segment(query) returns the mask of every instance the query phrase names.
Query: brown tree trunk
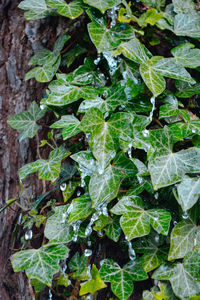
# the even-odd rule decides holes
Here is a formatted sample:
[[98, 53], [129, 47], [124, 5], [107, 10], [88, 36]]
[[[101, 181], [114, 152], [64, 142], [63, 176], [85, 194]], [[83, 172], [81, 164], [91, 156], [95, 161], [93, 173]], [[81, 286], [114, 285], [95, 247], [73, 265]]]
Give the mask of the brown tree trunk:
[[[18, 169], [26, 163], [36, 159], [36, 141], [26, 139], [19, 144], [19, 133], [11, 128], [7, 124], [7, 119], [17, 113], [27, 109], [33, 100], [40, 100], [44, 92], [45, 85], [39, 84], [35, 80], [25, 81], [24, 76], [28, 69], [28, 62], [30, 58], [37, 50], [42, 48], [54, 42], [56, 37], [54, 26], [48, 24], [49, 20], [26, 21], [23, 16], [23, 12], [17, 8], [20, 1], [16, 0], [1, 0], [0, 5], [0, 117], [1, 121], [0, 126], [0, 193], [0, 207], [6, 204], [6, 200], [19, 196], [19, 186]], [[27, 300], [32, 299], [29, 289], [29, 285], [25, 276], [21, 273], [14, 274], [10, 262], [10, 258], [14, 251], [11, 241], [12, 234], [19, 216], [19, 208], [14, 204], [14, 210], [8, 209], [0, 214], [0, 300], [21, 299]], [[38, 181], [36, 176], [31, 176], [25, 185], [29, 195], [33, 199], [41, 193], [41, 188], [42, 184]], [[24, 197], [20, 197], [21, 205], [25, 205]]]

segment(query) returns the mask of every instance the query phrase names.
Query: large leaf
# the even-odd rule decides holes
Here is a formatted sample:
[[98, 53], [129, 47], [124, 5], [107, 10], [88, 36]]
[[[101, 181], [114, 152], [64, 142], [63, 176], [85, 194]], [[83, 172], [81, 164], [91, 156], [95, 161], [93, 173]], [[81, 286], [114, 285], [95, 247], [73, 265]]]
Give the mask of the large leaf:
[[15, 273], [20, 271], [25, 270], [28, 277], [32, 279], [36, 279], [45, 284], [46, 285], [51, 286], [52, 282], [53, 275], [59, 271], [59, 261], [64, 259], [68, 257], [68, 253], [69, 251], [67, 247], [63, 245], [59, 245], [46, 248], [42, 247], [38, 249], [33, 249], [25, 250], [18, 252], [13, 256], [12, 263]]
[[117, 5], [122, 1], [120, 0], [94, 0], [96, 1], [90, 0], [84, 0], [84, 2], [98, 9], [104, 14], [104, 12], [108, 9], [113, 7]]
[[131, 26], [127, 25], [125, 25], [125, 29], [119, 24], [117, 24], [113, 27], [109, 29], [106, 27], [106, 23], [104, 23], [104, 21], [101, 23], [93, 20], [90, 24], [89, 22], [88, 28], [89, 34], [92, 41], [95, 45], [99, 53], [117, 48], [120, 45], [123, 40], [128, 40], [134, 37], [134, 32]]
[[42, 18], [47, 17], [51, 12], [48, 8], [46, 4], [45, 0], [39, 1], [41, 0], [24, 0], [23, 2], [22, 0], [18, 7], [24, 10], [28, 10], [27, 11], [25, 14], [26, 19], [29, 20], [36, 20]]
[[177, 13], [190, 14], [191, 12], [191, 14], [196, 12], [196, 8], [193, 0], [173, 0], [172, 2], [174, 6], [174, 11]]
[[38, 126], [36, 122], [37, 121], [43, 117], [45, 113], [45, 111], [40, 109], [36, 103], [37, 102], [33, 101], [30, 106], [29, 109], [29, 111], [25, 111], [18, 114], [14, 116], [8, 120], [8, 124], [13, 128], [18, 130], [22, 130], [22, 133], [20, 137], [20, 141], [21, 141], [26, 138], [30, 138], [34, 137], [38, 129]]
[[41, 159], [38, 160], [34, 162], [29, 163], [23, 166], [19, 171], [20, 178], [21, 180], [25, 178], [28, 175], [33, 173], [38, 172], [38, 175], [39, 179], [55, 181], [59, 175], [60, 173], [60, 169], [61, 161], [68, 156], [69, 156], [70, 152], [64, 149], [64, 147], [60, 146], [60, 147], [52, 151], [51, 152], [48, 159], [47, 160]]
[[130, 118], [128, 114], [124, 113], [119, 113], [113, 114], [113, 116], [106, 122], [102, 113], [98, 108], [92, 108], [84, 117], [80, 125], [81, 129], [86, 132], [91, 133], [89, 144], [94, 156], [97, 159], [102, 170], [106, 167], [109, 162], [114, 158], [119, 146], [118, 140], [120, 136], [122, 131], [127, 127], [127, 122]]
[[167, 235], [169, 229], [171, 218], [170, 213], [164, 210], [160, 209], [156, 209], [144, 210], [142, 201], [140, 197], [134, 196], [124, 196], [112, 209], [111, 211], [116, 214], [123, 215], [120, 219], [120, 223], [121, 227], [125, 234], [127, 239], [128, 240], [150, 234], [150, 225], [159, 233], [164, 234], [162, 235]]
[[180, 299], [187, 299], [200, 293], [200, 268], [199, 270], [200, 262], [200, 254], [194, 251], [189, 253], [184, 257], [183, 262], [184, 263], [179, 263], [175, 264], [173, 268], [171, 266], [167, 267], [168, 266], [162, 266], [157, 270], [154, 272], [153, 277], [154, 279], [165, 280], [169, 280], [172, 286], [172, 288], [176, 296], [180, 297]]
[[93, 264], [92, 266], [91, 273], [91, 280], [90, 278], [87, 282], [81, 283], [80, 293], [79, 291], [80, 296], [84, 295], [88, 293], [94, 294], [97, 291], [106, 287], [107, 287], [106, 285], [102, 280], [99, 274], [97, 267]]
[[184, 177], [180, 184], [179, 184], [177, 188], [178, 194], [178, 202], [181, 206], [184, 212], [188, 210], [198, 201], [200, 194], [200, 179], [198, 178], [191, 178], [187, 176], [185, 177]]
[[173, 229], [171, 235], [170, 245], [170, 249], [168, 259], [171, 260], [182, 258], [189, 252], [192, 251], [199, 242], [200, 235], [200, 231], [198, 227], [193, 223], [189, 220], [184, 220], [177, 224]]
[[62, 135], [64, 140], [65, 140], [79, 133], [80, 131], [80, 129], [78, 127], [80, 123], [80, 121], [75, 117], [71, 115], [64, 115], [66, 116], [62, 116], [60, 120], [52, 124], [50, 127], [55, 129], [62, 128]]
[[73, 232], [72, 228], [68, 222], [69, 209], [69, 205], [63, 205], [65, 206], [61, 206], [55, 207], [55, 209], [54, 214], [50, 217], [48, 219], [46, 224], [44, 233], [45, 237], [49, 239], [51, 244], [56, 244], [67, 243], [71, 241], [72, 240]]
[[78, 198], [73, 199], [73, 200], [71, 203], [72, 207], [70, 213], [69, 219], [68, 222], [73, 222], [81, 219], [86, 218], [93, 212], [92, 207], [92, 203], [90, 198], [89, 195], [86, 194]]
[[200, 171], [200, 166], [199, 162], [200, 158], [200, 152], [198, 148], [191, 148], [174, 153], [172, 152], [173, 142], [173, 138], [170, 134], [168, 129], [166, 128], [163, 130], [157, 130], [151, 131], [151, 143], [154, 148], [155, 152], [150, 157], [148, 166], [152, 181], [154, 189], [156, 190], [159, 188], [167, 186], [177, 182], [181, 180], [186, 173], [195, 173]]
[[130, 262], [122, 268], [115, 262], [111, 259], [105, 259], [101, 267], [100, 271], [100, 275], [103, 280], [107, 282], [111, 282], [111, 288], [114, 294], [121, 300], [125, 300], [129, 297], [133, 290], [133, 280], [135, 281], [139, 281], [147, 279], [148, 277], [146, 273], [139, 264]]
[[51, 8], [55, 8], [57, 9], [57, 13], [65, 17], [72, 19], [72, 20], [76, 18], [82, 14], [83, 12], [83, 10], [81, 6], [81, 1], [79, 0], [75, 0], [73, 1], [68, 4], [63, 0], [47, 0], [47, 5], [51, 7]]
[[200, 66], [200, 49], [194, 48], [195, 47], [193, 44], [189, 43], [184, 43], [172, 49], [171, 51], [174, 57], [177, 64], [184, 67], [191, 68], [195, 68], [199, 66]]
[[175, 16], [174, 27], [174, 33], [178, 36], [188, 36], [194, 38], [200, 38], [200, 32], [199, 15], [197, 14], [186, 14], [180, 13]]
[[103, 174], [96, 174], [92, 175], [90, 180], [89, 187], [89, 191], [91, 199], [92, 199], [93, 207], [95, 207], [99, 204], [103, 202], [109, 202], [117, 196], [118, 191], [120, 183], [120, 179], [122, 176], [119, 171], [116, 170], [110, 166], [106, 168]]

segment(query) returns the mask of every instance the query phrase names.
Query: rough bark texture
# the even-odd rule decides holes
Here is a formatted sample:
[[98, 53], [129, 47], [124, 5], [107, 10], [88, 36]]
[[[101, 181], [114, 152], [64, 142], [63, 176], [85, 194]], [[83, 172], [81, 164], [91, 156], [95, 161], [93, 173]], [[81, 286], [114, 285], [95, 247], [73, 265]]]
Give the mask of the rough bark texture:
[[[19, 144], [19, 133], [11, 128], [7, 124], [7, 119], [19, 112], [27, 109], [33, 100], [39, 101], [44, 93], [45, 84], [37, 84], [35, 80], [25, 81], [24, 76], [28, 69], [28, 62], [33, 54], [39, 49], [46, 47], [51, 47], [55, 40], [60, 27], [55, 25], [48, 19], [28, 22], [24, 19], [22, 11], [17, 8], [20, 1], [16, 0], [1, 0], [0, 7], [0, 108], [0, 157], [0, 208], [4, 205], [7, 200], [18, 196], [19, 192], [19, 187], [18, 170], [23, 164], [36, 159], [36, 150], [35, 141], [26, 139]], [[7, 209], [0, 216], [0, 300], [14, 299], [27, 300], [32, 299], [27, 280], [23, 274], [14, 274], [11, 267], [10, 258], [14, 251], [12, 248], [17, 246], [11, 243], [11, 237], [19, 216], [19, 207], [13, 206], [15, 210]], [[25, 185], [29, 195], [33, 199], [40, 194], [42, 183], [38, 181], [36, 176], [31, 176]], [[20, 200], [22, 206], [26, 206], [23, 195]]]

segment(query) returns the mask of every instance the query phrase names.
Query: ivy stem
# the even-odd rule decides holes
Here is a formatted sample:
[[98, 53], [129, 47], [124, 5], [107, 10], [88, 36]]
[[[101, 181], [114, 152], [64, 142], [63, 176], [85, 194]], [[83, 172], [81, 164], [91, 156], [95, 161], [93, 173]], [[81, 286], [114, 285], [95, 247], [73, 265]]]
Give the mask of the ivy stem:
[[55, 150], [55, 149], [47, 140], [46, 144], [53, 150]]

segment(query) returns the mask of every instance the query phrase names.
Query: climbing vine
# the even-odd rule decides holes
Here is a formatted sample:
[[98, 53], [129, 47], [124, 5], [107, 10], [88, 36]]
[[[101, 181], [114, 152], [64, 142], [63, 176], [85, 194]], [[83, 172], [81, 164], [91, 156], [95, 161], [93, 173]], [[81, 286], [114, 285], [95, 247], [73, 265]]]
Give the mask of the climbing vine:
[[[200, 62], [200, 22], [199, 3], [192, 0], [146, 0], [140, 1], [112, 0], [23, 0], [18, 7], [24, 9], [26, 20], [35, 20], [46, 17], [51, 18], [61, 15], [71, 27], [80, 18], [82, 26], [70, 36], [66, 24], [66, 31], [58, 37], [52, 50], [42, 49], [33, 56], [29, 63], [31, 67], [25, 79], [34, 79], [40, 82], [49, 83], [45, 94], [39, 105], [33, 101], [28, 111], [21, 112], [7, 121], [12, 128], [21, 130], [20, 140], [36, 136], [39, 141], [41, 133], [48, 135], [37, 145], [38, 159], [23, 166], [19, 170], [22, 192], [24, 192], [23, 181], [33, 173], [37, 173], [41, 183], [48, 189], [33, 202], [27, 197], [28, 211], [21, 213], [19, 222], [23, 228], [21, 243], [22, 250], [13, 254], [12, 263], [15, 273], [24, 269], [37, 296], [49, 287], [49, 299], [58, 296], [67, 299], [127, 299], [132, 294], [143, 300], [171, 300], [175, 299], [190, 300], [200, 299], [200, 208], [199, 204], [200, 186], [200, 119], [199, 106], [200, 84], [199, 80]], [[36, 236], [41, 238], [38, 249], [30, 246]], [[11, 199], [1, 211], [20, 199], [20, 195], [15, 199]], [[51, 116], [46, 124], [46, 114]]]

